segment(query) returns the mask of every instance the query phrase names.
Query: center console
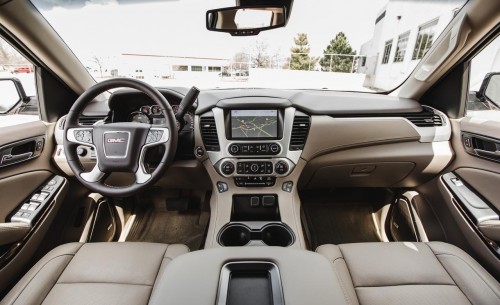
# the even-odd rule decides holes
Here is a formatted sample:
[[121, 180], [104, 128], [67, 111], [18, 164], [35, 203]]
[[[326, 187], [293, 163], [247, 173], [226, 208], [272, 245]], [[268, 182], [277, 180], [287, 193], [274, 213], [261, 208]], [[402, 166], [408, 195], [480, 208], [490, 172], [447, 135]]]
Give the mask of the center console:
[[296, 189], [297, 181], [304, 164], [300, 157], [306, 141], [310, 125], [310, 117], [287, 104], [287, 100], [254, 97], [250, 98], [235, 99], [228, 103], [195, 117], [195, 130], [200, 132], [195, 137], [195, 154], [202, 161], [210, 176], [215, 190], [211, 202], [212, 217], [205, 247], [255, 246], [255, 245], [305, 248], [300, 221], [300, 202]]

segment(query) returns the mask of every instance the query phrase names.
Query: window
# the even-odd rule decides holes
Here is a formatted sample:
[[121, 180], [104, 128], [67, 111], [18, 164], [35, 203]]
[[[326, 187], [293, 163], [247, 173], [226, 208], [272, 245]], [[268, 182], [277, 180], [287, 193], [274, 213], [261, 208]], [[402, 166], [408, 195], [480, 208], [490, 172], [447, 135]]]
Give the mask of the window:
[[[0, 82], [0, 122], [2, 126], [8, 125], [16, 123], [39, 119], [38, 102], [36, 95], [35, 76], [35, 67], [28, 60], [0, 36], [0, 79], [2, 79]], [[23, 118], [9, 120], [5, 117], [8, 115], [23, 115]], [[20, 96], [19, 92], [21, 88], [25, 91], [25, 96]]]
[[438, 18], [420, 27], [419, 28], [418, 34], [414, 49], [413, 51], [412, 60], [421, 59], [426, 53], [431, 46], [433, 42], [435, 27], [438, 22]]
[[392, 40], [390, 40], [385, 42], [384, 51], [382, 60], [382, 64], [387, 64], [389, 60], [391, 50], [392, 46]]
[[479, 117], [485, 120], [491, 120], [500, 122], [500, 36], [493, 41], [472, 59], [470, 67], [469, 92], [467, 106], [467, 116]]
[[191, 66], [191, 71], [196, 72], [201, 72], [203, 71], [203, 67], [201, 66]]
[[213, 66], [209, 66], [208, 69], [209, 72], [220, 72], [222, 70], [221, 67]]
[[394, 59], [394, 62], [403, 62], [405, 54], [407, 48], [408, 40], [410, 32], [406, 32], [408, 33], [403, 34], [398, 37], [398, 41]]
[[364, 57], [361, 57], [361, 65], [363, 68], [366, 64], [366, 57], [362, 56]]
[[188, 71], [188, 66], [186, 65], [173, 65], [172, 67], [173, 71]]

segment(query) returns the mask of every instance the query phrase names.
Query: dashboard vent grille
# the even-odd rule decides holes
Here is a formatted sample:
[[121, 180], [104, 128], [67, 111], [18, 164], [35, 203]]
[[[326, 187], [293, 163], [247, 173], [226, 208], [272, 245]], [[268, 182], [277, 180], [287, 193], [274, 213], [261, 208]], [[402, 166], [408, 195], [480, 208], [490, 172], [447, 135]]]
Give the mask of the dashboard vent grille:
[[432, 127], [443, 126], [443, 121], [440, 115], [428, 110], [421, 111], [423, 112], [412, 114], [405, 114], [404, 117], [410, 121], [415, 125], [419, 127]]
[[290, 146], [290, 150], [302, 150], [304, 147], [309, 130], [310, 126], [310, 118], [307, 116], [295, 116], [292, 129], [291, 136]]
[[216, 125], [214, 117], [200, 117], [200, 123], [201, 135], [205, 146], [207, 151], [220, 151], [220, 147], [218, 137]]
[[83, 126], [91, 126], [100, 120], [103, 120], [107, 117], [105, 116], [80, 116], [79, 120], [79, 124]]

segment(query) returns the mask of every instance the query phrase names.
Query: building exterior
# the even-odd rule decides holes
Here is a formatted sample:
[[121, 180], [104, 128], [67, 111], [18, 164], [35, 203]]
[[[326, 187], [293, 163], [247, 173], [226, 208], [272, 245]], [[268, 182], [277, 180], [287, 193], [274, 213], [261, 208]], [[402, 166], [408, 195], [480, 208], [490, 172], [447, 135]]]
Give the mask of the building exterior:
[[[436, 39], [438, 34], [442, 32], [463, 4], [463, 0], [390, 0], [387, 4], [381, 9], [375, 21], [375, 29], [371, 40], [362, 45], [359, 54], [366, 57], [360, 62], [357, 72], [366, 74], [363, 86], [379, 90], [391, 90], [398, 84], [404, 81]], [[427, 2], [423, 6], [422, 2]]]

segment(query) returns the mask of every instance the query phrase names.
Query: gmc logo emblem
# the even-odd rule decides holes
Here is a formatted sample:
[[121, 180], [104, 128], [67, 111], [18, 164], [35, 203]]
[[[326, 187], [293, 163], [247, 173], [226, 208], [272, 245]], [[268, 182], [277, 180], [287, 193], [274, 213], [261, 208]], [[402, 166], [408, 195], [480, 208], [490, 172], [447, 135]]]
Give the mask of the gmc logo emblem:
[[107, 141], [107, 143], [124, 143], [125, 141], [125, 139], [123, 138], [108, 138]]

